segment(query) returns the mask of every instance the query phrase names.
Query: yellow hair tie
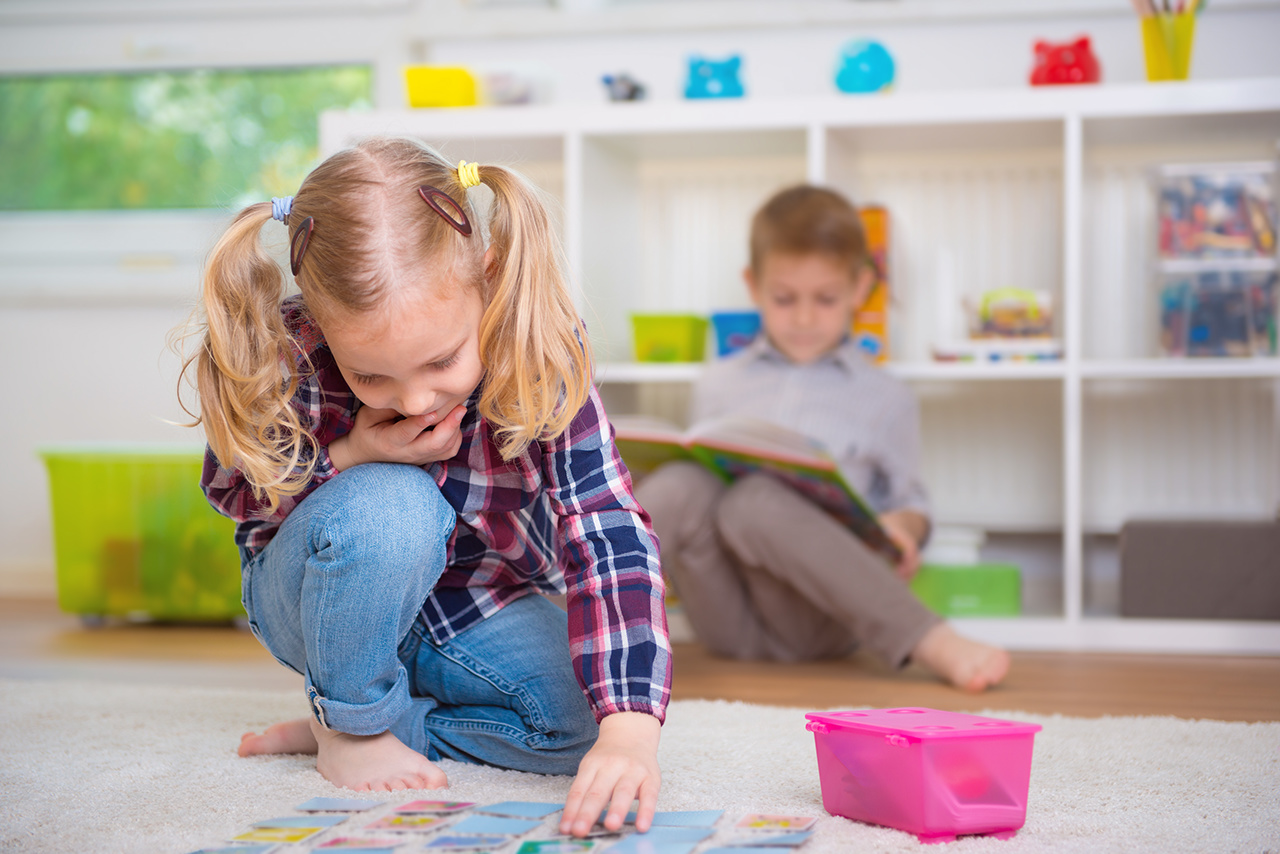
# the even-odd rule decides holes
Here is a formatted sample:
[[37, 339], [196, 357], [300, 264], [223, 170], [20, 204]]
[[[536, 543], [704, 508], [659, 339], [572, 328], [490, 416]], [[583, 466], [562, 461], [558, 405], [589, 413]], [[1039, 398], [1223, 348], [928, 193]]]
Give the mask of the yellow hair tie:
[[464, 160], [459, 162], [457, 169], [459, 180], [464, 189], [478, 186], [481, 182], [478, 169], [478, 164], [474, 163], [468, 163]]

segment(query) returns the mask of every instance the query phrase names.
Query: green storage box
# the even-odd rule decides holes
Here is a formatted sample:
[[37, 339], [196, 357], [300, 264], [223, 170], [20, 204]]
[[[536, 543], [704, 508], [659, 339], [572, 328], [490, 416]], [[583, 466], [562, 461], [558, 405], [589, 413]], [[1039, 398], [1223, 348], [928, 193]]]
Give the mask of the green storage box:
[[702, 316], [682, 314], [632, 314], [632, 321], [636, 360], [642, 362], [698, 362], [704, 359], [708, 327], [708, 320]]
[[944, 617], [976, 617], [1015, 616], [1021, 613], [1020, 569], [1014, 564], [981, 563], [969, 565], [924, 564], [910, 583], [911, 590], [931, 609]]
[[199, 486], [204, 448], [190, 445], [97, 444], [48, 447], [39, 450], [49, 474], [59, 604], [64, 611], [82, 615], [88, 621], [109, 616], [147, 617], [164, 620], [222, 620], [242, 617], [239, 550], [234, 542], [234, 523], [212, 509]]

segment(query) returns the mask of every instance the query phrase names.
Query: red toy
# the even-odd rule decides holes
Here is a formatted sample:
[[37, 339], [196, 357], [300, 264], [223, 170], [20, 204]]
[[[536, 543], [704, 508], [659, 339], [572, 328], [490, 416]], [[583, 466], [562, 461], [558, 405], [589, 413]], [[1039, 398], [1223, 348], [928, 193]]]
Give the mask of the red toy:
[[1089, 37], [1081, 36], [1073, 42], [1061, 44], [1038, 41], [1034, 44], [1035, 62], [1030, 78], [1031, 85], [1044, 85], [1098, 83], [1101, 77], [1100, 64], [1092, 50]]

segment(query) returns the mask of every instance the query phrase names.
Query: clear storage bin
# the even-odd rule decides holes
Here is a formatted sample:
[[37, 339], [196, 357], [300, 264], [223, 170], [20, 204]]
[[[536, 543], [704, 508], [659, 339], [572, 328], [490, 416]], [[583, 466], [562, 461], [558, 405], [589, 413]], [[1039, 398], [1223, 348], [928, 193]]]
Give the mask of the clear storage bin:
[[1226, 357], [1273, 356], [1277, 353], [1277, 308], [1276, 303], [1277, 273], [1273, 270], [1234, 269], [1179, 271], [1166, 269], [1159, 274], [1160, 349], [1165, 356]]
[[1238, 163], [1169, 165], [1159, 168], [1156, 173], [1158, 216], [1158, 254], [1161, 259], [1276, 258], [1276, 164], [1269, 162], [1243, 162]]
[[234, 523], [212, 509], [199, 486], [203, 460], [203, 447], [119, 444], [54, 446], [39, 450], [49, 474], [58, 594], [61, 608], [93, 622], [108, 616], [145, 617], [166, 620], [221, 620], [242, 617], [239, 550], [234, 542]]

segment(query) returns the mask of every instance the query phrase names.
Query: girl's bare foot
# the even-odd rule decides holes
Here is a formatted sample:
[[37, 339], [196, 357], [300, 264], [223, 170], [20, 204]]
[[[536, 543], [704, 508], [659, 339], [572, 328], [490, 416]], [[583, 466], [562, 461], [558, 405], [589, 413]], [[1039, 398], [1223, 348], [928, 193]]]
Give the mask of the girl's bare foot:
[[310, 727], [308, 718], [301, 718], [272, 725], [260, 734], [250, 732], [243, 735], [238, 754], [242, 757], [265, 754], [317, 754], [318, 743]]
[[443, 788], [448, 785], [445, 773], [420, 754], [408, 747], [389, 732], [368, 736], [354, 736], [321, 727], [318, 722], [310, 720], [310, 727], [314, 743], [318, 745], [317, 770], [328, 780], [338, 786], [360, 791], [390, 791], [400, 789], [428, 789]]
[[999, 683], [1007, 674], [1010, 664], [1009, 654], [1002, 649], [959, 636], [947, 623], [939, 623], [927, 632], [911, 653], [912, 659], [954, 686], [967, 691], [980, 692]]

